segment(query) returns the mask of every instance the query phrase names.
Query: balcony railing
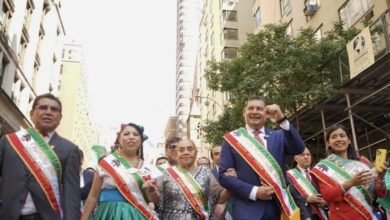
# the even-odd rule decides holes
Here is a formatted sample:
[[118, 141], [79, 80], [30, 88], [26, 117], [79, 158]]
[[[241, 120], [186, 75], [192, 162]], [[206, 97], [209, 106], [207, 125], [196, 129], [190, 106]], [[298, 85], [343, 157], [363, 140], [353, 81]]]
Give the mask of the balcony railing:
[[[379, 17], [376, 21], [369, 26], [371, 35], [374, 54], [375, 62], [382, 58], [390, 52], [390, 8], [381, 15]], [[340, 53], [338, 58], [340, 78], [341, 83], [350, 80], [350, 69], [349, 65], [347, 49], [345, 47]]]

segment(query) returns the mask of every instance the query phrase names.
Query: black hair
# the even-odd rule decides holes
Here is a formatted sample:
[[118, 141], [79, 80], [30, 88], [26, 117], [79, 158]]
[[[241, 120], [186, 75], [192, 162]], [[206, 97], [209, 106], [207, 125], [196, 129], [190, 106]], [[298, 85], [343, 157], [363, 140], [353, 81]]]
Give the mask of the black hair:
[[60, 114], [62, 111], [62, 105], [61, 101], [57, 97], [50, 93], [44, 93], [46, 94], [42, 94], [38, 96], [37, 95], [33, 102], [32, 109], [35, 109], [38, 104], [39, 100], [44, 98], [51, 99], [55, 101], [59, 104], [60, 110]]
[[167, 146], [173, 143], [180, 142], [181, 140], [181, 138], [176, 136], [170, 136], [172, 137], [168, 137], [165, 143], [165, 148], [169, 147]]
[[266, 106], [266, 102], [267, 103], [265, 98], [262, 96], [252, 96], [250, 97], [249, 97], [245, 103], [244, 108], [247, 106], [249, 101], [251, 101], [256, 100], [263, 101]]
[[[326, 141], [329, 142], [330, 135], [336, 130], [340, 129], [344, 131], [349, 139], [351, 140], [350, 135], [349, 129], [340, 124], [335, 124], [331, 126], [326, 130]], [[354, 148], [351, 144], [349, 144], [347, 149], [347, 153], [348, 159], [358, 160], [358, 157], [356, 152]], [[329, 145], [328, 149], [327, 149], [329, 153], [334, 153], [330, 146]]]
[[162, 159], [164, 159], [168, 161], [168, 158], [164, 156], [161, 156], [156, 159], [156, 164], [157, 166], [157, 162]]
[[139, 134], [141, 138], [141, 144], [140, 148], [139, 148], [137, 153], [142, 160], [144, 159], [143, 156], [143, 145], [144, 141], [148, 139], [148, 135], [147, 137], [144, 133], [144, 129], [143, 126], [138, 125], [134, 123], [129, 123], [127, 124], [122, 124], [120, 130], [117, 134], [117, 138], [115, 142], [114, 148], [112, 151], [118, 150], [117, 149], [121, 146], [119, 146], [119, 137], [122, 132], [123, 131], [125, 127], [130, 126], [136, 129]]

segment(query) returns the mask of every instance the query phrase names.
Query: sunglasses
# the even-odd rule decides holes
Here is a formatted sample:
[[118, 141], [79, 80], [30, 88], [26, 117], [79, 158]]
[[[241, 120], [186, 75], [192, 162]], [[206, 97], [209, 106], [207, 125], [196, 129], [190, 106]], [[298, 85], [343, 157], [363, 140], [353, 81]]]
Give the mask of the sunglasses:
[[170, 144], [166, 147], [170, 149], [175, 149], [177, 146], [178, 145]]
[[62, 110], [58, 107], [54, 106], [43, 105], [39, 105], [35, 107], [37, 108], [35, 109], [39, 109], [40, 111], [44, 111], [51, 110], [49, 111], [53, 112], [57, 113], [61, 111]]

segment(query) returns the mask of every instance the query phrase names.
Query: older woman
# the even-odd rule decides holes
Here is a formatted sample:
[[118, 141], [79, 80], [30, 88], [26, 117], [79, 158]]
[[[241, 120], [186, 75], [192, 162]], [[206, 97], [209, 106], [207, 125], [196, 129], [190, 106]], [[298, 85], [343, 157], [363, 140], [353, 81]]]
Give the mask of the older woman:
[[156, 214], [153, 210], [153, 203], [159, 201], [159, 194], [152, 178], [158, 176], [154, 174], [159, 173], [157, 168], [151, 166], [147, 166], [143, 163], [142, 148], [142, 142], [148, 138], [143, 133], [143, 127], [131, 123], [124, 125], [122, 125], [117, 140], [119, 144], [119, 148], [99, 161], [99, 165], [93, 181], [92, 188], [87, 200], [82, 218], [83, 220], [87, 220], [90, 216], [95, 207], [99, 198], [99, 204], [92, 219], [106, 220], [143, 219], [157, 219]]
[[386, 192], [383, 182], [384, 175], [388, 167], [385, 166], [376, 171], [372, 170], [368, 164], [359, 161], [354, 150], [350, 144], [350, 139], [347, 130], [341, 125], [336, 124], [330, 127], [326, 133], [326, 140], [331, 153], [326, 159], [319, 162], [311, 171], [320, 189], [321, 194], [323, 198], [329, 205], [329, 220], [351, 219], [356, 220], [367, 220], [376, 219], [371, 205], [373, 193], [380, 197], [384, 196]]
[[210, 214], [214, 213], [214, 209], [218, 199], [218, 195], [221, 189], [209, 169], [202, 166], [196, 167], [195, 163], [197, 152], [196, 146], [193, 141], [187, 139], [181, 141], [176, 149], [176, 153], [177, 165], [166, 167], [163, 178], [158, 180], [158, 187], [160, 191], [161, 197], [159, 206], [160, 210], [161, 219], [189, 220], [204, 219], [210, 219]]

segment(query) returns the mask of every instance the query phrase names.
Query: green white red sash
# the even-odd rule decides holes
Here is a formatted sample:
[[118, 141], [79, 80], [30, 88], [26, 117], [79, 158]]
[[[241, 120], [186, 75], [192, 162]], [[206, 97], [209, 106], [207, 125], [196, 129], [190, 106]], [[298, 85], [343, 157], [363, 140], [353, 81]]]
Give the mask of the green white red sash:
[[276, 195], [282, 207], [283, 211], [285, 215], [288, 219], [299, 219], [299, 209], [295, 203], [288, 189], [287, 189], [282, 170], [277, 162], [273, 157], [254, 137], [250, 136], [244, 128], [240, 128], [236, 130], [226, 134], [224, 137], [227, 142], [233, 147], [248, 164], [261, 178], [265, 182], [274, 189]]
[[[348, 180], [352, 178], [351, 174], [345, 170], [344, 171], [345, 167], [340, 168], [337, 164], [327, 159], [326, 159], [319, 162], [311, 171], [320, 181], [329, 186], [335, 187], [339, 186]], [[370, 194], [365, 187], [361, 186], [354, 186], [344, 193], [344, 200], [350, 204], [364, 219], [371, 220], [375, 220], [377, 219], [373, 212], [371, 205], [371, 198]], [[349, 162], [349, 167], [358, 167], [365, 166], [369, 169], [366, 165], [357, 161]]]
[[62, 218], [63, 214], [60, 203], [60, 186], [62, 171], [61, 163], [56, 154], [40, 134], [33, 128], [26, 129], [23, 129], [15, 133], [9, 134], [6, 137], [13, 148], [33, 175], [40, 186], [54, 211]]
[[[300, 195], [306, 199], [309, 196], [315, 195], [319, 194], [315, 187], [312, 184], [297, 168], [294, 168], [287, 171], [287, 175], [288, 177], [291, 181], [294, 186], [300, 194]], [[322, 220], [326, 220], [328, 219], [326, 214], [324, 210], [321, 208], [315, 206], [311, 206], [313, 212], [317, 214]]]
[[215, 210], [215, 215], [216, 219], [227, 220], [233, 220], [233, 212], [232, 207], [230, 203], [231, 202], [228, 202], [224, 204], [217, 204]]
[[153, 211], [149, 206], [143, 191], [142, 188], [143, 182], [144, 184], [143, 178], [131, 165], [116, 152], [108, 155], [99, 161], [99, 165], [103, 168], [106, 173], [109, 174], [114, 183], [116, 184], [117, 188], [123, 197], [132, 205], [147, 219], [159, 219], [155, 215]]
[[201, 187], [191, 174], [191, 173], [184, 169], [177, 166], [171, 166], [167, 168], [166, 167], [165, 172], [175, 180], [182, 190], [187, 200], [194, 209], [199, 216], [200, 220], [205, 220], [209, 219], [208, 208], [208, 202], [203, 192]]

